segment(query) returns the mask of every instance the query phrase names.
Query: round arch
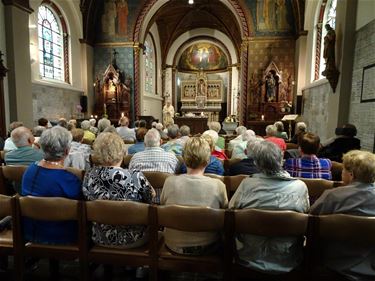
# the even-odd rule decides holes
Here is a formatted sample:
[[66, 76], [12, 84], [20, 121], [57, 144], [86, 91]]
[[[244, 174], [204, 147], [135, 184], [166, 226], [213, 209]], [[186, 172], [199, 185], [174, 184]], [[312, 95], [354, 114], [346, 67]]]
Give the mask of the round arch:
[[[148, 23], [162, 6], [171, 0], [151, 0], [145, 4], [137, 19], [134, 30], [133, 36], [133, 40], [135, 44], [134, 53], [134, 109], [136, 117], [139, 113], [140, 109], [140, 84], [139, 86], [140, 78], [140, 51], [139, 44], [144, 41], [147, 29], [147, 25]], [[250, 35], [249, 22], [252, 23], [251, 16], [245, 13], [238, 0], [220, 0], [233, 14], [237, 20], [238, 25], [240, 29], [241, 36], [244, 42], [241, 47], [241, 72], [239, 81], [242, 81], [241, 85], [240, 98], [242, 104], [245, 100], [245, 103], [242, 107], [242, 112], [246, 112], [246, 98], [247, 80], [248, 59], [247, 40]], [[239, 117], [244, 122], [245, 120], [245, 115]], [[250, 17], [250, 20], [249, 20], [245, 17]], [[254, 30], [253, 26], [251, 30]]]

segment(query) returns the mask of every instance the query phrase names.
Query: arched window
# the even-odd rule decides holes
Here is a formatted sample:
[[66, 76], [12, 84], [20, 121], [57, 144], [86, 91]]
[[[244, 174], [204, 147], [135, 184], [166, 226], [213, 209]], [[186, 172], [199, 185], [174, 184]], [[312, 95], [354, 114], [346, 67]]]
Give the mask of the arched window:
[[316, 28], [316, 38], [315, 59], [315, 63], [314, 80], [317, 80], [323, 77], [321, 73], [325, 68], [324, 64], [325, 62], [323, 58], [323, 51], [324, 47], [322, 38], [326, 35], [326, 31], [324, 28], [325, 24], [329, 24], [335, 30], [336, 16], [336, 12], [337, 0], [322, 0], [318, 16]]
[[148, 34], [144, 43], [144, 61], [145, 65], [144, 69], [145, 73], [144, 78], [145, 76], [145, 93], [152, 94], [157, 94], [156, 91], [156, 56], [153, 38]]
[[38, 31], [39, 53], [39, 72], [41, 77], [51, 79], [62, 81], [69, 83], [69, 67], [68, 44], [68, 37], [66, 24], [64, 18], [56, 5], [49, 1], [44, 1], [38, 10]]

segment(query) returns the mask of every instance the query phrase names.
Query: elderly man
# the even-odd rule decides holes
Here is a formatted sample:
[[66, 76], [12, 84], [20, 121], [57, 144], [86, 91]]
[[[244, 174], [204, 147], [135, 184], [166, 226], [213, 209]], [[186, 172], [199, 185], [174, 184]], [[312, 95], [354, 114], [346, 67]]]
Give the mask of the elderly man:
[[34, 137], [29, 129], [25, 127], [21, 126], [13, 130], [11, 134], [11, 138], [17, 149], [10, 151], [5, 154], [5, 161], [7, 165], [29, 165], [37, 161], [43, 160], [43, 153], [39, 150], [33, 148], [32, 146], [34, 142]]
[[150, 129], [145, 135], [144, 140], [145, 150], [134, 154], [129, 164], [129, 169], [136, 169], [142, 171], [154, 171], [170, 173], [175, 173], [178, 165], [178, 160], [175, 155], [171, 152], [167, 152], [160, 148], [161, 143], [161, 139], [158, 130], [154, 129]]
[[119, 121], [120, 126], [116, 128], [117, 133], [118, 133], [123, 140], [130, 141], [136, 141], [135, 130], [128, 127], [129, 125], [129, 119], [125, 116], [123, 117], [121, 117]]
[[179, 129], [178, 125], [174, 124], [168, 127], [168, 131], [167, 134], [169, 138], [169, 141], [161, 146], [165, 151], [173, 152], [176, 155], [182, 155], [183, 146], [177, 141], [179, 136]]
[[319, 149], [320, 143], [320, 137], [312, 133], [307, 133], [300, 136], [299, 139], [299, 149], [301, 154], [301, 158], [290, 158], [285, 161], [284, 166], [285, 170], [290, 173], [290, 175], [294, 177], [311, 178], [321, 178], [329, 180], [332, 179], [331, 170], [332, 164], [330, 160], [325, 158], [318, 158], [316, 155]]
[[276, 144], [284, 153], [286, 149], [286, 144], [283, 138], [276, 137], [277, 133], [277, 127], [274, 125], [268, 125], [266, 128], [266, 133], [265, 140]]
[[[3, 150], [6, 151], [16, 150], [17, 148], [17, 147], [13, 142], [11, 137], [8, 137], [5, 141]], [[10, 135], [12, 131], [17, 128], [23, 126], [23, 123], [18, 121], [17, 121], [10, 123], [9, 129]]]

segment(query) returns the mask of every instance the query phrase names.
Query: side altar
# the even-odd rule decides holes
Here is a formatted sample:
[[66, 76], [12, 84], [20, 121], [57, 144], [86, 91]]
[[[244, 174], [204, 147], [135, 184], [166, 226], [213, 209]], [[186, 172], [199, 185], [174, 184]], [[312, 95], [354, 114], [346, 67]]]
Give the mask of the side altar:
[[223, 82], [220, 80], [208, 80], [206, 74], [201, 69], [197, 75], [196, 80], [185, 80], [181, 81], [181, 113], [199, 113], [204, 112], [207, 117], [208, 117], [208, 121], [219, 121], [219, 114], [221, 110], [221, 105], [223, 98]]
[[131, 82], [130, 78], [125, 78], [125, 74], [117, 67], [116, 62], [116, 51], [114, 50], [112, 62], [108, 65], [101, 79], [98, 76], [94, 84], [95, 90], [94, 94], [95, 100], [95, 104], [94, 111], [95, 115], [102, 116], [107, 115], [108, 119], [116, 120], [123, 116], [131, 117], [131, 105], [130, 101], [131, 87]]
[[247, 105], [247, 125], [249, 126], [253, 125], [255, 121], [265, 121], [269, 122], [273, 121], [282, 120], [283, 116], [291, 113], [293, 105], [293, 91], [294, 81], [292, 81], [292, 74], [283, 73], [273, 61], [271, 61], [267, 68], [261, 73], [257, 74], [253, 73], [250, 79], [249, 83]]

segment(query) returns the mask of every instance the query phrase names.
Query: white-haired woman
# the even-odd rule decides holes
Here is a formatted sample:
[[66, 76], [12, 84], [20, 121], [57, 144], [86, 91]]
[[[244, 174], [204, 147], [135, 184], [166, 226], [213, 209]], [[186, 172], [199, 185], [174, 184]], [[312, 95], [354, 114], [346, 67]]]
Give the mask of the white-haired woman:
[[[125, 148], [124, 142], [118, 134], [104, 132], [99, 134], [93, 145], [93, 149], [92, 158], [96, 165], [86, 173], [83, 184], [83, 192], [85, 199], [90, 201], [99, 199], [103, 200], [132, 201], [151, 203], [153, 197], [155, 192], [140, 170], [128, 170], [120, 167], [123, 159]], [[146, 227], [142, 226], [113, 226], [93, 223], [92, 234], [92, 240], [97, 244], [104, 246], [108, 246], [126, 248], [132, 248], [140, 246], [147, 242], [147, 236]]]
[[[64, 169], [64, 160], [68, 154], [72, 139], [71, 133], [61, 126], [57, 126], [43, 132], [40, 138], [39, 142], [44, 153], [44, 159], [38, 162], [31, 164], [24, 174], [22, 182], [22, 196], [30, 195], [44, 197], [64, 197], [72, 199], [81, 199], [81, 180], [71, 173]], [[71, 243], [77, 240], [77, 226], [76, 222], [48, 222], [36, 221], [29, 219], [24, 219], [24, 232], [26, 240], [40, 243], [59, 244]]]
[[[252, 208], [274, 210], [292, 210], [298, 212], [307, 212], [309, 208], [308, 191], [305, 183], [300, 180], [293, 178], [286, 172], [282, 168], [283, 154], [279, 147], [273, 143], [266, 141], [254, 143], [252, 154], [256, 166], [260, 172], [243, 180], [233, 196], [229, 203], [229, 208], [239, 209]], [[303, 240], [298, 237], [264, 237], [253, 235], [237, 235], [237, 249], [239, 258], [238, 262], [248, 267], [261, 271], [272, 273], [279, 273], [288, 272], [295, 268], [302, 260]]]

